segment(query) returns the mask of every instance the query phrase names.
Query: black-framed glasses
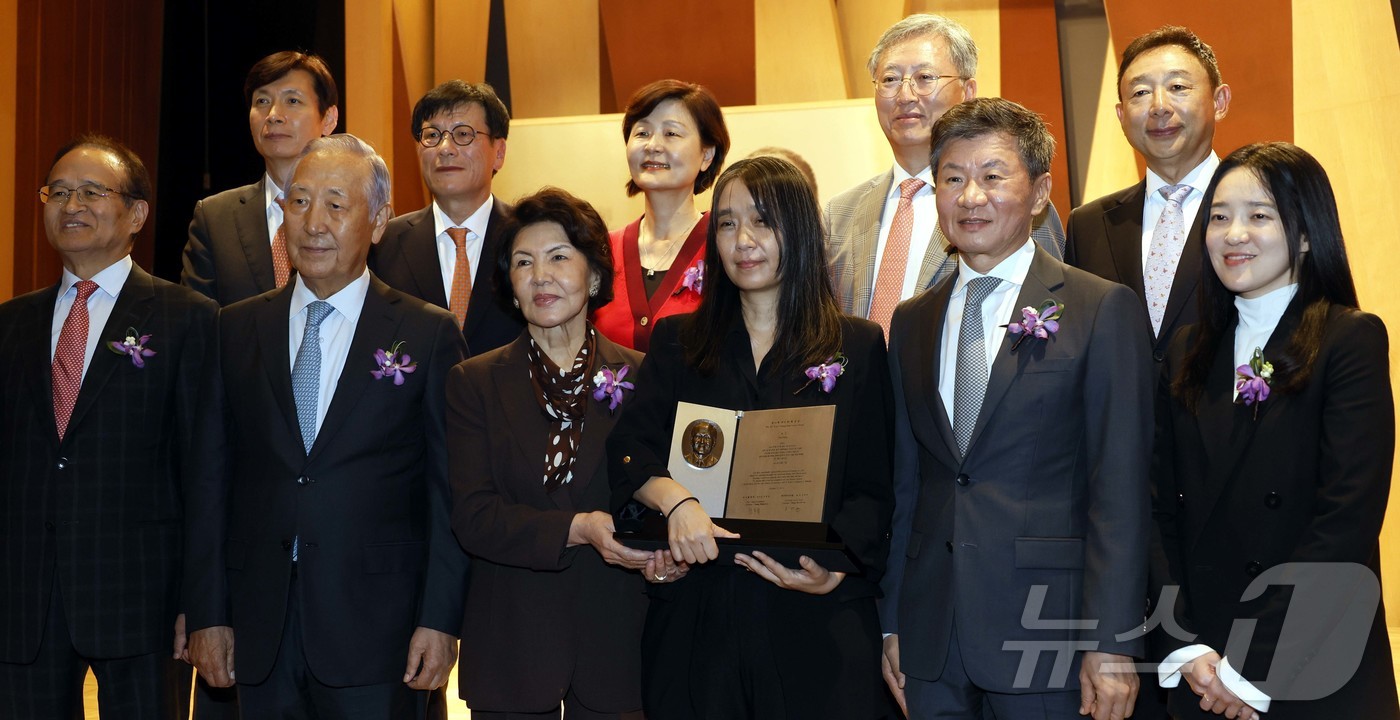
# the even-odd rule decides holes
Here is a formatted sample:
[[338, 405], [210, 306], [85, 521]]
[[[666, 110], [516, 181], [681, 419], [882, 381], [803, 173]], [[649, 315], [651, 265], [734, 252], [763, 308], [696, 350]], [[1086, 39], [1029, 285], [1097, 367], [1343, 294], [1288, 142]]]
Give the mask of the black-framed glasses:
[[872, 80], [877, 92], [881, 97], [890, 98], [897, 96], [902, 86], [907, 81], [912, 92], [919, 96], [926, 96], [937, 93], [943, 80], [954, 79], [968, 80], [957, 75], [942, 75], [929, 72], [918, 72], [908, 76], [900, 76], [890, 71]]
[[94, 183], [88, 183], [75, 188], [70, 188], [60, 185], [47, 185], [39, 188], [38, 192], [41, 203], [52, 204], [63, 204], [75, 198], [80, 204], [87, 205], [93, 204], [113, 194], [134, 198], [136, 196], [108, 187]]
[[468, 124], [458, 124], [446, 132], [433, 126], [426, 126], [420, 129], [418, 139], [421, 145], [428, 148], [437, 147], [446, 135], [450, 135], [454, 143], [459, 146], [464, 147], [471, 145], [479, 134], [489, 138], [493, 136], [486, 132], [477, 130]]

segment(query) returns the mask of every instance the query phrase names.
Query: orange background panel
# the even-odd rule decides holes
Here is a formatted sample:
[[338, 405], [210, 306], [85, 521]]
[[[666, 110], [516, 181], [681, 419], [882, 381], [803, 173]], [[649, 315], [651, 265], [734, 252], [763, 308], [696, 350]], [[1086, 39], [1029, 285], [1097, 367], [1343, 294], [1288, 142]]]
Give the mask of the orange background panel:
[[1056, 141], [1056, 150], [1052, 164], [1052, 200], [1062, 218], [1066, 219], [1071, 208], [1065, 111], [1060, 79], [1060, 62], [1057, 21], [1053, 0], [1000, 0], [1001, 67], [1010, 71], [1003, 72], [1001, 79], [1001, 96], [1032, 109], [1045, 119]]
[[755, 61], [754, 0], [674, 0], [652, 6], [629, 0], [598, 0], [604, 60], [601, 69], [601, 113], [621, 112], [634, 91], [657, 79], [674, 78], [707, 86], [724, 106], [753, 105], [756, 101], [754, 69]]

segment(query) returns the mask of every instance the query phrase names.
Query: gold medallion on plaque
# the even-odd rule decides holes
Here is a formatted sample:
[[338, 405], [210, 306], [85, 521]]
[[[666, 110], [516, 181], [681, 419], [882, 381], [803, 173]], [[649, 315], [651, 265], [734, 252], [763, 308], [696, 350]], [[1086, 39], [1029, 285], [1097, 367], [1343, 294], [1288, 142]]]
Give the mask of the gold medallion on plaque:
[[710, 468], [717, 464], [722, 457], [724, 450], [724, 436], [719, 426], [711, 420], [699, 419], [690, 423], [685, 429], [682, 436], [682, 456], [689, 465], [698, 469]]

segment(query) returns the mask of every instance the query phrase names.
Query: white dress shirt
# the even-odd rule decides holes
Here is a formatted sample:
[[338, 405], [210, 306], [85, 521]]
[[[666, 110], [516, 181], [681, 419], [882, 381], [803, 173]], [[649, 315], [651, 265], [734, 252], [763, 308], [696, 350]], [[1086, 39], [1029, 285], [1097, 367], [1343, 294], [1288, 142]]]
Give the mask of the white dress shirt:
[[[350, 347], [370, 284], [370, 273], [366, 268], [359, 277], [326, 300], [335, 309], [321, 322], [319, 335], [321, 350], [320, 378], [316, 426], [318, 433], [326, 414], [340, 377], [346, 365]], [[295, 367], [296, 357], [304, 335], [307, 322], [306, 307], [318, 299], [298, 274], [295, 278], [295, 284], [289, 310], [289, 347], [290, 367]], [[353, 359], [354, 365], [367, 373], [374, 369], [374, 358], [368, 354], [363, 358]], [[385, 350], [394, 338], [384, 338]]]
[[916, 294], [918, 277], [922, 268], [922, 263], [938, 223], [936, 203], [931, 167], [927, 167], [913, 177], [896, 162], [893, 167], [893, 180], [887, 196], [879, 228], [874, 267], [877, 278], [890, 231], [901, 196], [900, 185], [906, 179], [916, 177], [925, 183], [911, 200], [914, 216], [900, 300], [908, 299]]
[[[109, 319], [117, 298], [129, 276], [133, 263], [129, 254], [96, 274], [91, 279], [98, 284], [98, 288], [87, 300], [89, 326], [82, 369], [84, 378], [97, 346], [104, 340], [102, 334]], [[65, 268], [62, 275], [51, 325], [50, 362], [54, 358], [63, 325], [77, 296], [76, 285], [81, 279]], [[121, 337], [104, 338], [109, 341], [120, 341], [125, 339], [125, 328], [120, 328]], [[143, 332], [144, 328], [134, 328], [139, 332]]]
[[275, 201], [283, 196], [284, 192], [275, 182], [269, 174], [265, 174], [264, 195], [269, 244], [272, 243], [277, 231], [283, 223], [284, 219], [283, 208]]
[[456, 263], [456, 253], [455, 244], [447, 232], [447, 228], [462, 227], [468, 230], [465, 245], [467, 257], [473, 270], [473, 276], [477, 276], [484, 244], [484, 237], [494, 203], [494, 195], [488, 195], [487, 200], [463, 223], [459, 225], [446, 216], [435, 199], [432, 204], [438, 258], [444, 285], [444, 295], [450, 302]]
[[[1167, 202], [1159, 190], [1167, 186], [1167, 182], [1149, 168], [1146, 173], [1145, 198], [1143, 214], [1141, 260], [1145, 274], [1153, 233]], [[1182, 203], [1184, 226], [1188, 233], [1193, 226], [1202, 202], [1204, 193], [1220, 163], [1218, 156], [1212, 151], [1208, 157], [1186, 175], [1181, 182], [1191, 186], [1192, 190]]]
[[[1002, 326], [1012, 321], [1016, 303], [1035, 254], [1035, 244], [1029, 237], [1025, 244], [985, 274], [1003, 280], [981, 304], [985, 351], [989, 373], [1008, 329]], [[954, 411], [958, 342], [966, 301], [966, 286], [970, 281], [983, 275], [972, 269], [959, 258], [958, 267], [942, 333], [938, 386], [939, 394], [950, 422]]]

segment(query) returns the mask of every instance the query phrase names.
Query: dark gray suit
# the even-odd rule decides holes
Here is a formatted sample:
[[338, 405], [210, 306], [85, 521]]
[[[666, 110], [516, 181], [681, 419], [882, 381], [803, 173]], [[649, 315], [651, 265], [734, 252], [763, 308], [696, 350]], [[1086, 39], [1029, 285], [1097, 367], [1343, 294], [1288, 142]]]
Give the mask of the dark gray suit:
[[[1151, 403], [1146, 340], [1136, 301], [1127, 289], [1067, 266], [1038, 247], [1015, 307], [1037, 306], [1052, 298], [1065, 304], [1059, 332], [1048, 340], [1029, 339], [1011, 352], [1016, 337], [1007, 333], [991, 367], [987, 391], [965, 458], [960, 455], [938, 388], [941, 337], [955, 276], [897, 307], [892, 323], [890, 354], [896, 402], [895, 511], [891, 555], [882, 610], [884, 630], [898, 634], [902, 670], [911, 677], [936, 682], [943, 674], [951, 643], [959, 644], [966, 676], [984, 691], [1011, 694], [1075, 690], [1082, 650], [1141, 656], [1141, 640], [1118, 641], [1114, 636], [1142, 625], [1148, 537], [1148, 458], [1151, 435]], [[1037, 617], [1048, 621], [1082, 619], [1097, 621], [1086, 629], [1025, 627], [1022, 614], [1042, 587], [1046, 593]], [[1014, 643], [1036, 643], [1052, 652], [1039, 656], [1028, 684], [1015, 682], [1024, 647]], [[1062, 683], [1052, 683], [1053, 651], [1074, 651]]]
[[265, 176], [253, 184], [222, 192], [197, 202], [189, 230], [189, 238], [183, 252], [182, 284], [218, 302], [221, 308], [275, 288], [275, 277], [266, 215]]

